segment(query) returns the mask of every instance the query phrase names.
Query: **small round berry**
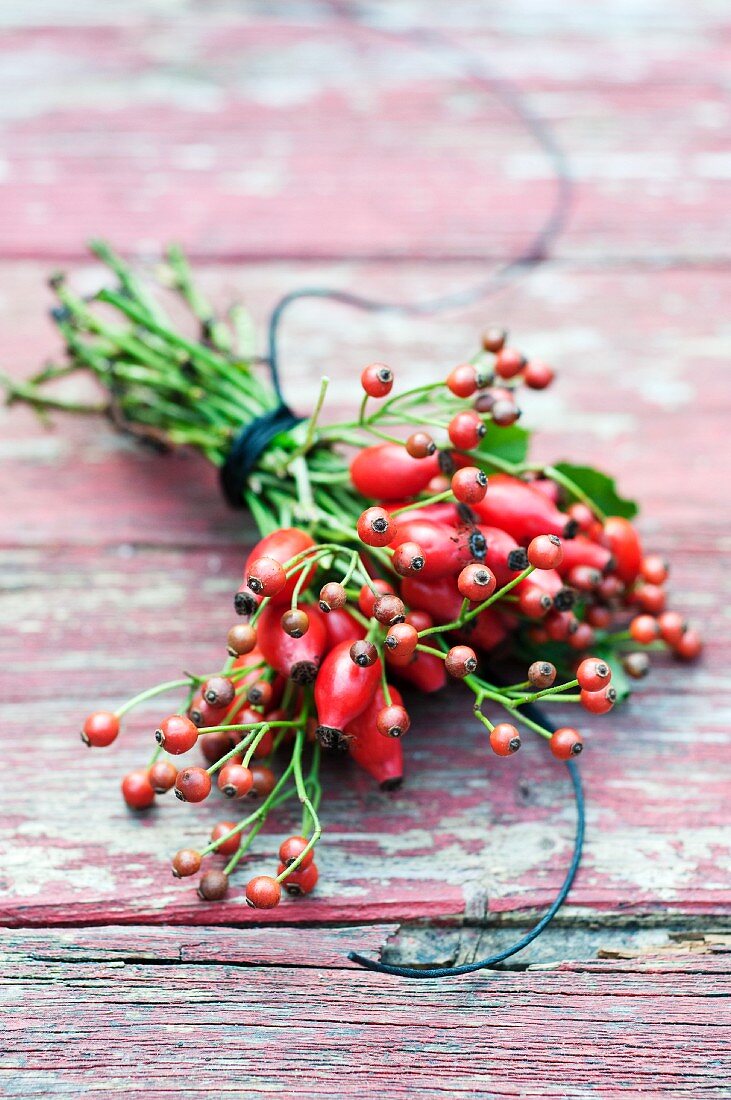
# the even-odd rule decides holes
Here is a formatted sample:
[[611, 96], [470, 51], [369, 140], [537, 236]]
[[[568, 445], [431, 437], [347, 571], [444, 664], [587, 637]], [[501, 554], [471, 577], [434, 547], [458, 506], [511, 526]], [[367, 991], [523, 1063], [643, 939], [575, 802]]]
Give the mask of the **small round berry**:
[[549, 613], [545, 620], [545, 628], [549, 638], [553, 641], [566, 641], [578, 628], [579, 623], [575, 615], [570, 611], [560, 611], [554, 610]]
[[552, 368], [547, 364], [539, 360], [530, 360], [525, 368], [523, 379], [525, 384], [531, 389], [540, 390], [547, 388], [553, 381], [555, 376]]
[[265, 765], [261, 764], [253, 764], [251, 768], [252, 782], [251, 793], [251, 797], [256, 799], [265, 798], [270, 794], [276, 785], [276, 777], [272, 769]]
[[447, 388], [456, 396], [462, 398], [467, 398], [473, 395], [478, 388], [478, 383], [477, 372], [473, 364], [465, 363], [454, 368], [447, 378], [446, 383]]
[[405, 734], [410, 727], [410, 718], [405, 708], [400, 705], [395, 704], [384, 706], [378, 713], [376, 719], [376, 726], [381, 735], [393, 738], [399, 738]]
[[255, 595], [244, 581], [237, 591], [234, 596], [234, 608], [237, 614], [241, 616], [250, 616], [255, 612], [261, 601], [262, 597]]
[[496, 589], [497, 581], [494, 573], [487, 567], [479, 563], [470, 563], [463, 568], [459, 574], [457, 580], [458, 591], [463, 598], [475, 603], [481, 602], [489, 597]]
[[256, 743], [253, 754], [256, 759], [262, 759], [269, 756], [273, 750], [274, 746], [274, 735], [272, 729], [266, 731], [262, 737]]
[[265, 710], [269, 707], [272, 701], [274, 692], [272, 685], [269, 681], [262, 679], [257, 679], [247, 687], [246, 698], [248, 703], [253, 706], [261, 707]]
[[599, 630], [606, 630], [610, 629], [612, 622], [612, 613], [610, 609], [602, 606], [597, 605], [588, 608], [586, 614], [586, 618], [590, 625]]
[[703, 648], [703, 643], [701, 638], [697, 631], [693, 629], [687, 629], [679, 640], [675, 647], [675, 655], [681, 659], [691, 661], [697, 659]]
[[378, 651], [376, 647], [373, 643], [366, 640], [358, 640], [353, 643], [350, 648], [350, 657], [354, 664], [363, 668], [372, 666], [378, 658]]
[[582, 502], [573, 502], [567, 509], [567, 513], [571, 519], [574, 519], [578, 526], [579, 532], [586, 532], [590, 530], [596, 521], [593, 513], [589, 507]]
[[235, 742], [230, 734], [223, 731], [219, 731], [202, 735], [199, 739], [199, 744], [202, 755], [208, 764], [213, 764], [217, 762], [234, 748]]
[[511, 379], [520, 373], [526, 365], [526, 358], [516, 349], [508, 347], [504, 347], [497, 355], [495, 363], [495, 371], [498, 376], [504, 379]]
[[281, 886], [275, 879], [269, 876], [258, 876], [249, 881], [246, 887], [245, 897], [248, 905], [253, 908], [262, 909], [271, 909], [276, 907], [281, 899]]
[[647, 583], [643, 583], [636, 588], [633, 593], [634, 600], [643, 610], [649, 614], [657, 616], [665, 610], [666, 602], [666, 596], [665, 589], [661, 586]]
[[552, 734], [549, 744], [552, 753], [557, 759], [565, 761], [581, 753], [583, 749], [583, 742], [580, 734], [575, 729], [568, 727], [564, 727], [557, 730]]
[[412, 623], [404, 622], [394, 624], [389, 630], [384, 641], [384, 645], [389, 653], [404, 658], [411, 657], [415, 650], [418, 643], [418, 631]]
[[478, 662], [474, 650], [467, 646], [463, 645], [458, 645], [451, 648], [447, 654], [445, 662], [445, 666], [448, 673], [452, 676], [458, 679], [463, 679], [467, 676], [475, 672], [478, 666]]
[[633, 640], [640, 644], [647, 645], [658, 639], [660, 632], [660, 628], [656, 619], [649, 615], [644, 614], [634, 618], [629, 625], [630, 634]]
[[643, 652], [632, 652], [624, 655], [622, 659], [622, 666], [627, 675], [634, 679], [639, 679], [643, 678], [648, 674], [650, 667], [650, 659], [647, 653]]
[[[319, 877], [317, 865], [313, 863], [303, 869], [300, 865], [283, 880], [282, 884], [287, 893], [291, 896], [304, 896], [312, 892], [316, 885]], [[284, 865], [280, 864], [277, 874], [282, 874], [286, 869]]]
[[216, 709], [223, 709], [229, 707], [235, 698], [235, 686], [232, 680], [225, 677], [217, 676], [211, 678], [203, 685], [202, 692], [204, 700], [212, 707]]
[[253, 785], [253, 778], [252, 771], [241, 764], [230, 761], [221, 768], [218, 776], [217, 785], [225, 796], [231, 798], [241, 798], [248, 794]]
[[172, 715], [163, 720], [155, 734], [156, 741], [172, 755], [179, 755], [188, 751], [195, 745], [198, 739], [198, 728], [191, 719], [180, 715]]
[[600, 690], [592, 691], [582, 690], [580, 694], [580, 701], [587, 711], [594, 714], [603, 714], [611, 710], [617, 699], [617, 694], [616, 689], [610, 685]]
[[482, 343], [484, 350], [495, 354], [500, 352], [504, 346], [507, 339], [507, 330], [497, 326], [492, 326], [483, 334]]
[[101, 711], [93, 713], [85, 719], [81, 734], [81, 739], [88, 747], [105, 747], [111, 744], [117, 737], [120, 727], [120, 721], [116, 714], [110, 712]]
[[527, 632], [530, 641], [536, 646], [544, 646], [550, 639], [545, 627], [534, 624], [529, 627]]
[[421, 459], [428, 457], [434, 454], [436, 450], [436, 444], [433, 438], [427, 433], [421, 430], [415, 432], [407, 438], [405, 445], [407, 452], [412, 458]]
[[476, 467], [464, 467], [455, 472], [451, 481], [451, 489], [456, 499], [461, 503], [470, 505], [481, 502], [486, 495], [488, 483], [487, 475], [481, 470]]
[[674, 611], [665, 611], [658, 617], [658, 624], [661, 638], [669, 645], [674, 647], [678, 645], [683, 635], [687, 629], [687, 622], [683, 616], [678, 612]]
[[357, 523], [357, 530], [359, 538], [368, 546], [381, 547], [389, 545], [396, 536], [397, 530], [396, 523], [385, 509], [376, 505], [365, 510], [359, 517]]
[[156, 794], [161, 794], [166, 792], [174, 786], [177, 776], [177, 769], [170, 761], [160, 760], [152, 764], [148, 771], [148, 777], [151, 785]]
[[554, 569], [563, 561], [563, 548], [559, 537], [551, 533], [533, 538], [528, 547], [528, 562], [537, 569], [545, 570]]
[[430, 629], [434, 624], [433, 618], [427, 611], [420, 609], [413, 609], [408, 612], [406, 618], [406, 623], [414, 628], [418, 632]]
[[175, 793], [180, 800], [193, 803], [203, 802], [208, 796], [211, 789], [211, 777], [205, 769], [198, 767], [189, 767], [184, 769], [178, 774], [175, 785]]
[[[308, 842], [305, 837], [299, 836], [292, 836], [282, 841], [279, 850], [279, 858], [284, 867], [290, 866], [300, 855], [307, 846]], [[314, 857], [314, 847], [307, 852], [307, 853], [299, 864], [297, 869], [304, 869], [312, 864]]]
[[411, 540], [402, 543], [395, 549], [391, 561], [394, 570], [401, 576], [410, 576], [418, 574], [424, 567], [426, 563], [425, 555], [421, 546]]
[[599, 588], [602, 582], [602, 575], [599, 570], [587, 565], [576, 565], [569, 572], [566, 578], [569, 586], [582, 592], [592, 592]]
[[568, 643], [571, 648], [575, 650], [586, 650], [590, 648], [595, 644], [596, 638], [595, 632], [589, 623], [581, 621], [574, 632], [568, 636]]
[[142, 810], [152, 805], [155, 799], [155, 792], [150, 782], [147, 771], [142, 768], [131, 772], [124, 776], [121, 785], [122, 795], [128, 807], [135, 810]]
[[669, 571], [668, 563], [659, 555], [653, 554], [646, 557], [642, 560], [641, 569], [641, 574], [644, 580], [649, 584], [656, 585], [660, 585], [664, 584], [668, 577]]
[[293, 609], [289, 608], [282, 616], [280, 622], [283, 632], [293, 638], [301, 638], [309, 631], [310, 621], [306, 612], [302, 609], [298, 608]]
[[[232, 855], [237, 851], [240, 845], [241, 837], [240, 833], [236, 833], [216, 845], [215, 851], [219, 854], [224, 855]], [[235, 828], [236, 822], [221, 822], [215, 825], [211, 833], [211, 842], [218, 842]]]
[[246, 623], [241, 623], [233, 625], [227, 634], [227, 650], [230, 656], [241, 656], [249, 653], [256, 647], [257, 637], [255, 628]]
[[405, 607], [403, 602], [398, 596], [390, 594], [385, 594], [377, 598], [374, 603], [373, 615], [379, 623], [390, 626], [404, 622], [405, 616]]
[[200, 879], [197, 892], [202, 900], [217, 901], [221, 900], [226, 896], [228, 889], [228, 877], [223, 870], [209, 870]]
[[347, 594], [343, 585], [337, 582], [328, 582], [321, 588], [319, 596], [319, 606], [322, 611], [326, 613], [343, 608], [347, 601]]
[[275, 597], [283, 590], [287, 582], [286, 573], [281, 563], [268, 556], [262, 556], [251, 562], [247, 569], [246, 582], [251, 591], [262, 597]]
[[522, 415], [520, 410], [514, 401], [500, 398], [492, 404], [491, 414], [493, 422], [499, 427], [505, 427], [510, 426], [516, 422]]
[[519, 609], [522, 614], [531, 619], [540, 619], [546, 616], [553, 606], [553, 601], [551, 596], [536, 585], [532, 585], [528, 581], [520, 590], [518, 600]]
[[490, 746], [492, 750], [496, 755], [505, 757], [513, 754], [521, 747], [521, 741], [519, 733], [516, 727], [508, 723], [498, 723], [491, 731], [489, 737]]
[[376, 597], [388, 593], [393, 594], [395, 589], [386, 581], [376, 577], [370, 584], [364, 584], [359, 593], [358, 600], [360, 612], [368, 618], [372, 618]]
[[485, 434], [486, 427], [478, 413], [473, 410], [466, 410], [456, 414], [448, 425], [448, 433], [450, 440], [454, 446], [461, 450], [470, 450], [476, 447]]
[[196, 850], [190, 849], [181, 849], [174, 856], [172, 862], [172, 873], [174, 877], [179, 878], [192, 876], [198, 872], [200, 868], [202, 860], [201, 853]]
[[361, 385], [367, 395], [374, 398], [382, 398], [390, 393], [394, 382], [394, 376], [392, 370], [383, 363], [374, 363], [364, 368], [361, 374]]
[[552, 663], [545, 661], [536, 661], [528, 668], [527, 678], [532, 687], [542, 690], [551, 687], [555, 682], [557, 674], [557, 669]]
[[606, 602], [611, 602], [620, 598], [624, 592], [624, 586], [620, 578], [613, 574], [608, 575], [610, 576], [605, 576], [598, 590], [598, 594], [601, 599]]
[[578, 667], [576, 675], [580, 688], [590, 692], [598, 691], [607, 686], [611, 678], [611, 669], [606, 662], [598, 658], [588, 657], [582, 661]]

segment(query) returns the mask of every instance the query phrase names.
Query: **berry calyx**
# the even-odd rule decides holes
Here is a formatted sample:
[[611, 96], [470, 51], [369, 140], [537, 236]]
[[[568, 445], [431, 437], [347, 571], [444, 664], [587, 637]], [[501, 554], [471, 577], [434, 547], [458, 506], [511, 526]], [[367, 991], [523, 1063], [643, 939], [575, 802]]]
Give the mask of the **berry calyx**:
[[583, 749], [583, 741], [578, 731], [569, 727], [565, 727], [559, 729], [553, 733], [550, 739], [549, 744], [551, 752], [557, 759], [565, 761], [581, 753]]
[[478, 666], [477, 657], [473, 649], [464, 645], [459, 645], [451, 648], [447, 654], [445, 662], [445, 666], [448, 673], [455, 678], [462, 679], [475, 672]]
[[177, 878], [192, 876], [199, 871], [201, 865], [202, 859], [201, 853], [196, 850], [190, 849], [181, 849], [174, 856], [172, 862], [172, 875]]
[[528, 668], [527, 678], [531, 685], [539, 690], [543, 690], [552, 686], [556, 680], [557, 672], [556, 668], [552, 663], [544, 661], [536, 661]]
[[557, 568], [563, 560], [564, 555], [561, 541], [559, 537], [553, 534], [545, 534], [534, 538], [530, 543], [527, 550], [528, 560], [531, 565], [540, 570], [548, 570]]
[[271, 909], [276, 907], [281, 899], [281, 886], [275, 879], [269, 876], [257, 876], [249, 881], [246, 887], [245, 898], [248, 905], [253, 908], [262, 909]]
[[173, 755], [180, 755], [190, 750], [196, 743], [198, 739], [198, 728], [191, 719], [180, 715], [172, 715], [163, 720], [155, 734], [156, 741], [169, 753]]
[[411, 724], [409, 715], [404, 707], [397, 704], [384, 706], [376, 715], [376, 725], [379, 733], [384, 736], [394, 738], [399, 738], [407, 732]]
[[261, 556], [249, 564], [246, 577], [246, 582], [251, 591], [262, 597], [274, 597], [282, 591], [287, 583], [286, 573], [281, 563], [273, 558], [266, 556]]
[[174, 786], [177, 776], [177, 769], [170, 761], [160, 760], [151, 765], [148, 771], [148, 778], [152, 787], [156, 794], [161, 794], [166, 792]]
[[252, 771], [239, 763], [229, 762], [222, 767], [218, 776], [217, 785], [224, 795], [229, 798], [241, 798], [248, 794], [253, 786], [253, 778]]
[[459, 502], [470, 505], [483, 500], [487, 492], [488, 480], [487, 475], [480, 469], [476, 467], [463, 467], [455, 472], [451, 481], [451, 488], [454, 495]]
[[[237, 833], [217, 845], [215, 850], [218, 854], [225, 855], [231, 855], [238, 850], [241, 840], [241, 833]], [[235, 828], [235, 822], [221, 822], [215, 825], [211, 833], [211, 841], [216, 842], [229, 833]]]
[[462, 597], [475, 603], [484, 601], [496, 590], [497, 580], [493, 572], [484, 565], [477, 563], [470, 563], [461, 570], [457, 579], [457, 588]]
[[367, 395], [374, 398], [380, 398], [390, 394], [395, 379], [392, 370], [383, 363], [373, 363], [364, 368], [361, 374], [361, 385]]
[[209, 870], [200, 879], [197, 891], [202, 900], [216, 901], [221, 900], [226, 896], [228, 890], [228, 877], [223, 870]]
[[118, 735], [120, 727], [120, 721], [116, 714], [104, 711], [99, 711], [93, 713], [86, 718], [81, 733], [81, 739], [88, 747], [106, 747], [112, 743]]
[[204, 801], [210, 792], [211, 788], [211, 777], [205, 769], [198, 767], [190, 767], [184, 769], [178, 774], [175, 785], [176, 796], [182, 801], [196, 803]]
[[602, 659], [590, 657], [583, 660], [578, 667], [576, 675], [580, 688], [589, 692], [599, 691], [608, 684], [611, 678], [611, 669]]
[[396, 523], [384, 508], [374, 506], [365, 510], [359, 517], [357, 523], [357, 529], [358, 535], [362, 542], [369, 546], [382, 547], [389, 545], [395, 538], [397, 531]]
[[147, 771], [142, 768], [131, 772], [124, 776], [121, 785], [122, 795], [128, 807], [135, 810], [145, 809], [152, 805], [155, 799], [155, 792], [150, 782]]
[[322, 611], [326, 613], [343, 608], [347, 601], [347, 594], [343, 585], [337, 582], [328, 582], [321, 588], [319, 596], [319, 606]]
[[521, 743], [519, 732], [516, 727], [508, 723], [498, 723], [491, 731], [489, 737], [490, 746], [492, 750], [496, 755], [504, 757], [511, 755], [520, 749]]
[[[298, 858], [307, 845], [307, 839], [301, 836], [291, 836], [280, 843], [279, 852], [279, 858], [283, 867], [288, 867]], [[314, 858], [314, 849], [310, 849], [302, 860], [298, 865], [298, 870], [303, 869], [311, 865]]]

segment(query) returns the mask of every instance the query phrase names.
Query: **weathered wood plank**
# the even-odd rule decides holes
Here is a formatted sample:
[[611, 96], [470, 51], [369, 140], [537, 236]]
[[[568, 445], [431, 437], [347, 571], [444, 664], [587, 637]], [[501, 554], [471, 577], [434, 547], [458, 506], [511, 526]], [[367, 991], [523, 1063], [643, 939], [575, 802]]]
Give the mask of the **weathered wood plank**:
[[[135, 962], [97, 956], [94, 942], [84, 954], [85, 930], [60, 933], [63, 943], [76, 936], [79, 954], [38, 955], [37, 936], [3, 936], [4, 954], [0, 990], [6, 1021], [1, 1079], [9, 1096], [109, 1096], [121, 1091], [153, 1097], [248, 1096], [284, 1090], [308, 1097], [336, 1095], [403, 1097], [478, 1096], [559, 1096], [571, 1100], [593, 1096], [727, 1096], [731, 1031], [728, 966], [710, 975], [695, 955], [673, 972], [615, 973], [613, 963], [599, 963], [590, 971], [568, 964], [561, 971], [483, 974], [458, 980], [413, 982], [327, 967], [309, 970], [285, 964], [241, 969], [228, 932], [217, 963], [211, 957], [170, 959], [169, 945], [176, 937], [183, 946], [191, 933], [161, 929], [162, 948]], [[298, 955], [302, 932], [290, 933], [293, 952]]]

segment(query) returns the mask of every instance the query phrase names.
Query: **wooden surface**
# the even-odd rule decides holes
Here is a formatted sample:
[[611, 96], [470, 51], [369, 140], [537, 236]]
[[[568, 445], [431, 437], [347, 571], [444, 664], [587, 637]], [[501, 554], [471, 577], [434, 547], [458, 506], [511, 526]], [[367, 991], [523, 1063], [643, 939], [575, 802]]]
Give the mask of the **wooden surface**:
[[[462, 81], [451, 53], [402, 41], [401, 28], [434, 26], [480, 55], [492, 74], [512, 79], [568, 151], [577, 194], [572, 218], [548, 262], [499, 297], [437, 319], [365, 317], [323, 302], [296, 305], [285, 328], [282, 357], [295, 404], [326, 370], [339, 408], [352, 401], [352, 377], [367, 359], [385, 358], [405, 381], [435, 375], [460, 359], [488, 320], [507, 323], [521, 345], [559, 367], [557, 387], [527, 402], [527, 421], [540, 428], [537, 456], [583, 458], [612, 469], [642, 505], [646, 542], [672, 557], [674, 603], [700, 622], [712, 644], [700, 667], [660, 666], [623, 711], [587, 722], [589, 746], [581, 762], [590, 807], [587, 854], [562, 924], [516, 966], [575, 960], [547, 973], [531, 970], [416, 985], [352, 971], [344, 956], [352, 946], [399, 961], [465, 961], [518, 934], [555, 893], [569, 858], [573, 816], [565, 773], [533, 742], [507, 763], [490, 759], [461, 692], [417, 706], [403, 791], [385, 796], [342, 761], [327, 764], [321, 884], [313, 898], [281, 905], [268, 926], [242, 904], [240, 885], [225, 905], [204, 905], [166, 870], [170, 852], [203, 836], [223, 811], [164, 802], [150, 816], [132, 818], [119, 803], [118, 776], [145, 758], [158, 707], [146, 709], [113, 751], [82, 753], [75, 731], [90, 706], [113, 705], [143, 685], [215, 663], [251, 528], [220, 501], [212, 472], [190, 456], [153, 457], [94, 421], [65, 421], [48, 433], [23, 409], [1, 410], [2, 493], [0, 679], [3, 756], [0, 995], [10, 1008], [10, 1049], [0, 1059], [2, 1096], [243, 1095], [278, 1090], [315, 1097], [349, 1089], [355, 1095], [727, 1095], [728, 954], [667, 952], [669, 938], [728, 928], [731, 900], [728, 794], [731, 785], [728, 578], [729, 271], [728, 99], [723, 80], [731, 28], [722, 4], [636, 1], [625, 6], [456, 1], [447, 20], [427, 2], [356, 6], [294, 3], [279, 12], [266, 5], [134, 2], [123, 8], [42, 1], [1, 12], [3, 174], [0, 180], [0, 366], [22, 375], [56, 349], [44, 279], [60, 260], [86, 288], [97, 275], [82, 253], [85, 236], [102, 233], [146, 256], [174, 237], [197, 255], [207, 291], [221, 306], [243, 297], [261, 325], [277, 296], [307, 282], [408, 301], [472, 284], [524, 245], [544, 217], [553, 189], [546, 160], [503, 103]], [[249, 862], [253, 872], [271, 869], [267, 848], [293, 824], [283, 815]], [[642, 957], [590, 962], [605, 945]]]

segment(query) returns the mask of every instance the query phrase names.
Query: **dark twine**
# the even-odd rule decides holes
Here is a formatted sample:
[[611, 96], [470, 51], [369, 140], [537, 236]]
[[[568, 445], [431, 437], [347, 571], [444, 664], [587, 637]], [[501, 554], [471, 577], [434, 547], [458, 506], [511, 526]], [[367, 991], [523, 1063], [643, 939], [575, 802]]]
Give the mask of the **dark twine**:
[[[393, 313], [409, 316], [429, 316], [469, 306], [494, 294], [549, 259], [551, 247], [565, 227], [571, 207], [573, 186], [567, 162], [548, 125], [530, 110], [517, 87], [489, 73], [481, 58], [436, 31], [392, 31], [368, 24], [355, 5], [328, 4], [340, 21], [417, 48], [439, 47], [443, 55], [459, 59], [461, 74], [469, 83], [495, 96], [513, 113], [542, 150], [552, 166], [556, 187], [554, 200], [544, 222], [522, 253], [506, 262], [479, 283], [448, 295], [413, 303], [384, 302], [331, 287], [304, 287], [284, 295], [271, 312], [268, 329], [268, 366], [273, 388], [280, 405], [245, 427], [235, 439], [230, 453], [220, 472], [221, 486], [228, 502], [241, 508], [247, 479], [261, 454], [275, 437], [301, 422], [284, 401], [279, 370], [278, 337], [283, 315], [290, 305], [301, 299], [322, 299], [371, 313]], [[579, 770], [572, 759], [566, 763], [573, 790], [577, 819], [572, 858], [562, 885], [551, 906], [529, 932], [504, 950], [475, 962], [449, 967], [419, 968], [385, 964], [350, 951], [348, 959], [369, 970], [407, 978], [437, 978], [461, 975], [491, 967], [521, 951], [541, 934], [565, 902], [580, 864], [585, 832], [585, 803]], [[552, 732], [556, 727], [532, 704], [521, 708], [528, 717]]]

